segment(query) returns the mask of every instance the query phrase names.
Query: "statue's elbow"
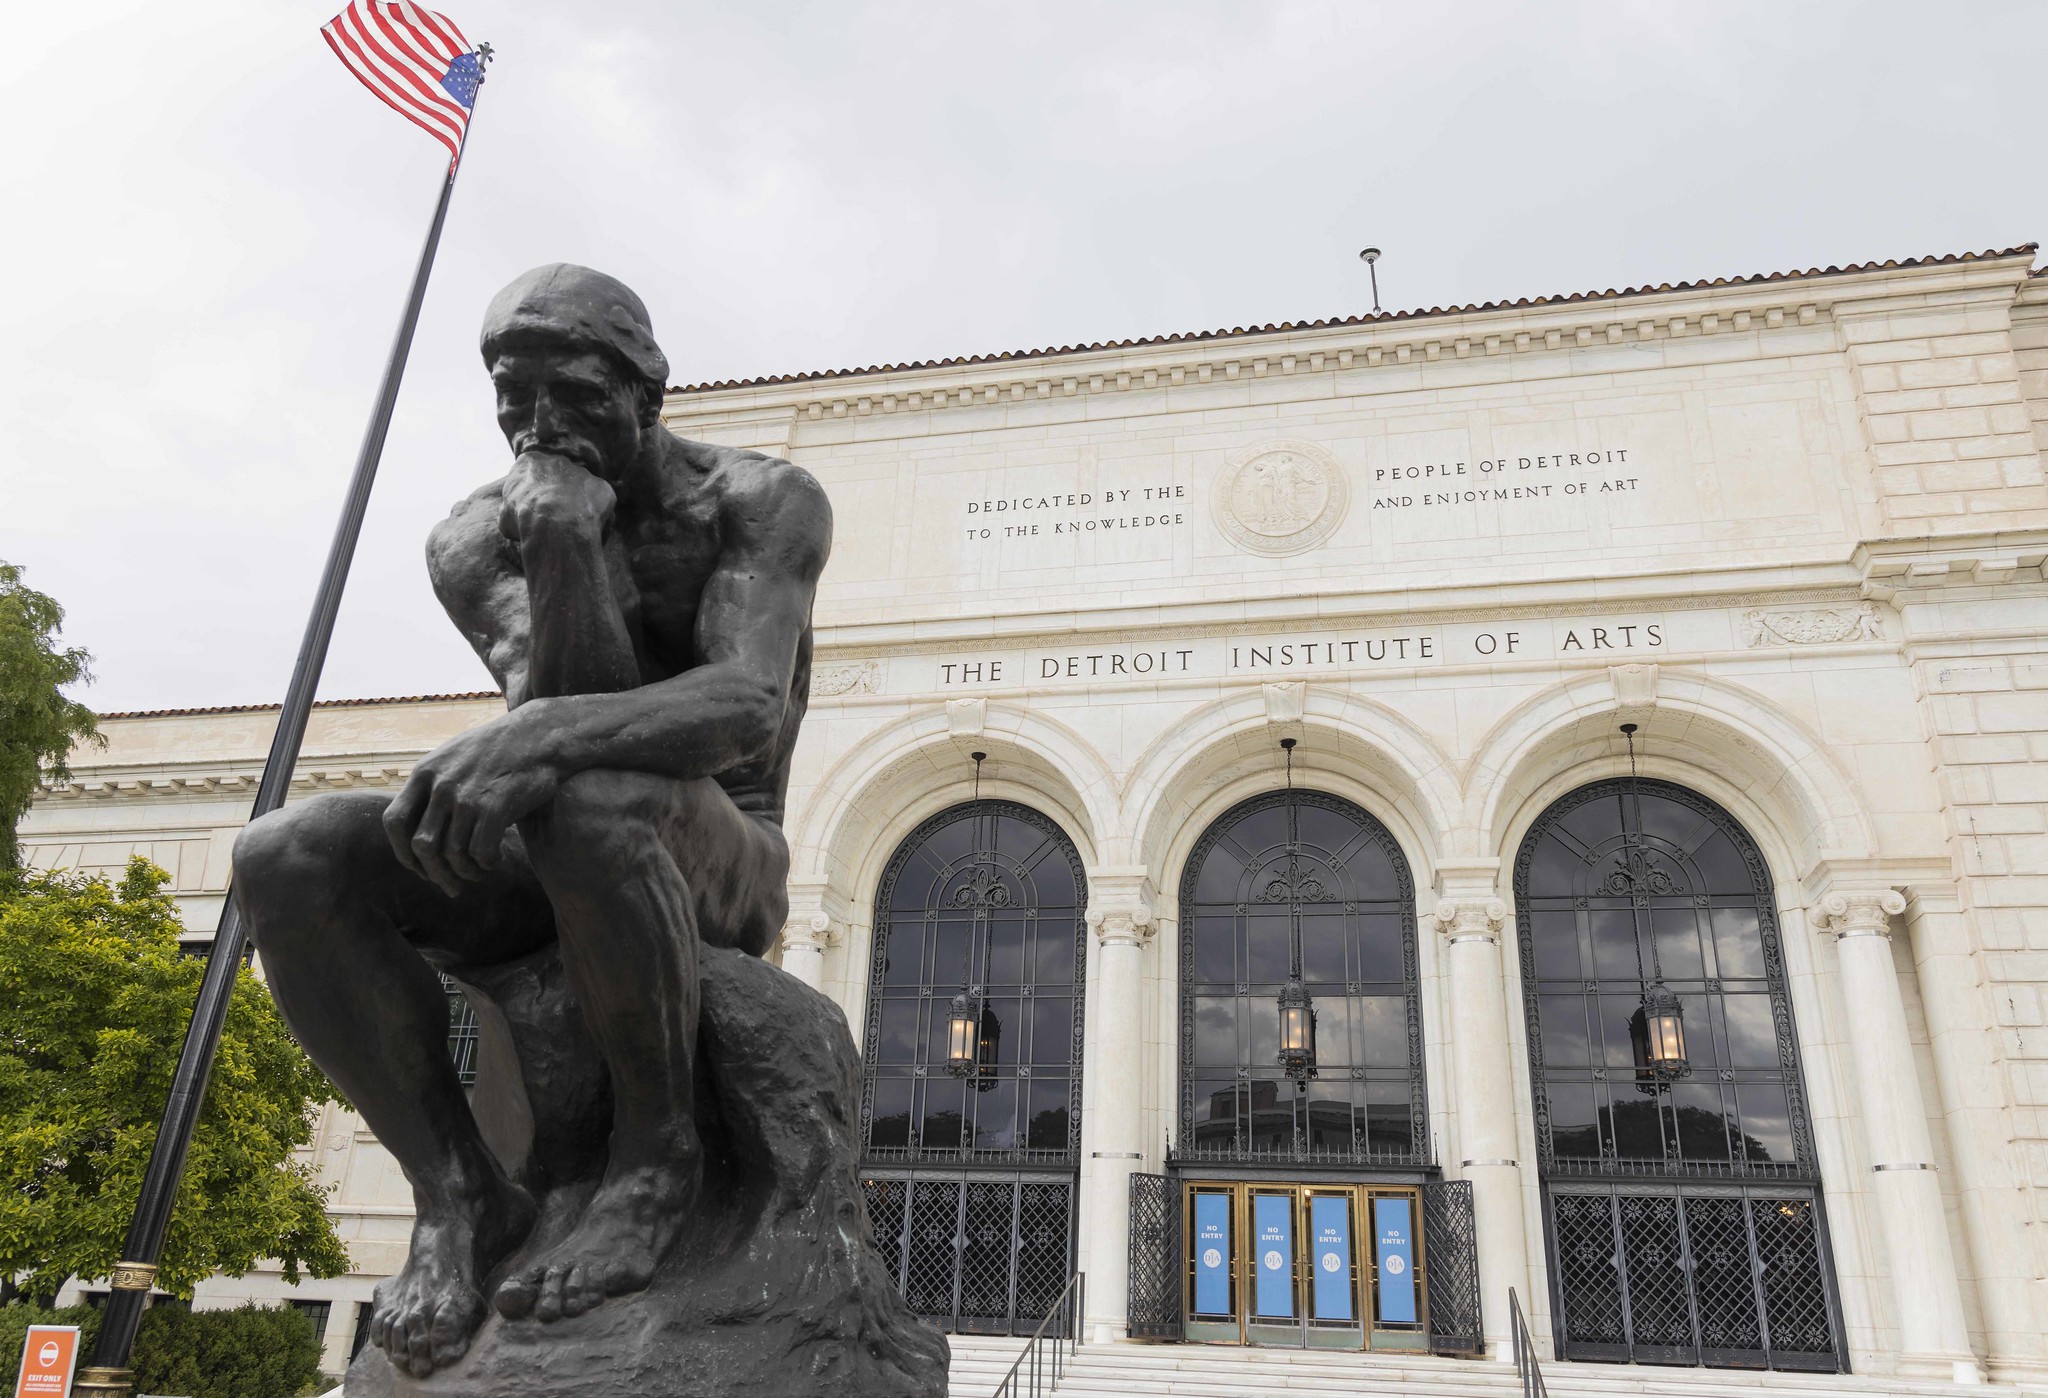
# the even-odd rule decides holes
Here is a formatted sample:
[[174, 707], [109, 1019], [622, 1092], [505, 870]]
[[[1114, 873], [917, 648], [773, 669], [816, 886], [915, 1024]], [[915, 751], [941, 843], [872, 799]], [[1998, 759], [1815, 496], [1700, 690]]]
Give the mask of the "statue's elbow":
[[743, 743], [747, 760], [758, 757], [772, 747], [781, 732], [787, 712], [788, 690], [768, 683], [749, 686], [741, 702], [738, 729], [744, 736]]

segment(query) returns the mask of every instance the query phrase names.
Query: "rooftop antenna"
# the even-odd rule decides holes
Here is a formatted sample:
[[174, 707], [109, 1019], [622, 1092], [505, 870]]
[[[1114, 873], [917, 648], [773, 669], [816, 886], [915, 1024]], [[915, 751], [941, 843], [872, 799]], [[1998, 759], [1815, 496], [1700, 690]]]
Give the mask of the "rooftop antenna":
[[1368, 246], [1360, 251], [1359, 256], [1367, 265], [1370, 273], [1373, 299], [1373, 313], [1378, 316], [1381, 312], [1376, 274], [1376, 263], [1382, 254], [1380, 248]]

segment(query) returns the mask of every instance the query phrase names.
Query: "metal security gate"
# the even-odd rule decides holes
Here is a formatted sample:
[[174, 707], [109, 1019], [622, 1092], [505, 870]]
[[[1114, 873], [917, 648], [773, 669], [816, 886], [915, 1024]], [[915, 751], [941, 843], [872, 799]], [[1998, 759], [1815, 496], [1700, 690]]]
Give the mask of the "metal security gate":
[[1431, 1351], [1445, 1355], [1478, 1355], [1483, 1348], [1475, 1220], [1471, 1181], [1432, 1181], [1421, 1186], [1424, 1245], [1430, 1264], [1428, 1331]]
[[1140, 1173], [1130, 1176], [1129, 1268], [1127, 1322], [1129, 1338], [1178, 1341], [1183, 1338], [1181, 1210], [1179, 1191], [1167, 1175]]
[[951, 1333], [1029, 1334], [1052, 1307], [1073, 1267], [1075, 1180], [1072, 1174], [921, 1170], [871, 1172], [861, 1180], [871, 1229], [910, 1309]]
[[1547, 1199], [1556, 1292], [1553, 1298], [1563, 1359], [1838, 1372], [1842, 1348], [1830, 1292], [1833, 1274], [1816, 1193], [1799, 1187], [1607, 1185], [1552, 1184]]

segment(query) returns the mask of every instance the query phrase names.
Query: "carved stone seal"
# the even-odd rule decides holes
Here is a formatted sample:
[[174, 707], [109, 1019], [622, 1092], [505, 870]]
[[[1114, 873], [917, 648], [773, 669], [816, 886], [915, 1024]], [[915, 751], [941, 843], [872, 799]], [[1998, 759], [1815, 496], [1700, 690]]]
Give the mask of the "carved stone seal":
[[1285, 556], [1311, 549], [1327, 540], [1342, 521], [1348, 504], [1348, 485], [1342, 469], [1324, 448], [1305, 442], [1290, 440], [1263, 444], [1235, 455], [1218, 477], [1212, 496], [1216, 521], [1223, 534], [1241, 550], [1267, 556]]

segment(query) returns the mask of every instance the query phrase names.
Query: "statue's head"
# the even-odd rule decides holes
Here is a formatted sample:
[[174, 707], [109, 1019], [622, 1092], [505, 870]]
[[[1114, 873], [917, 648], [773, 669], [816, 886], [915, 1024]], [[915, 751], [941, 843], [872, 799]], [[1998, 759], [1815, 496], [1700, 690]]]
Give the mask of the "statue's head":
[[653, 337], [649, 316], [640, 298], [617, 279], [583, 267], [558, 262], [523, 274], [495, 295], [486, 312], [481, 337], [482, 354], [496, 390], [498, 421], [515, 453], [544, 451], [571, 459], [604, 478], [616, 477], [640, 452], [647, 432], [656, 430], [669, 365]]

